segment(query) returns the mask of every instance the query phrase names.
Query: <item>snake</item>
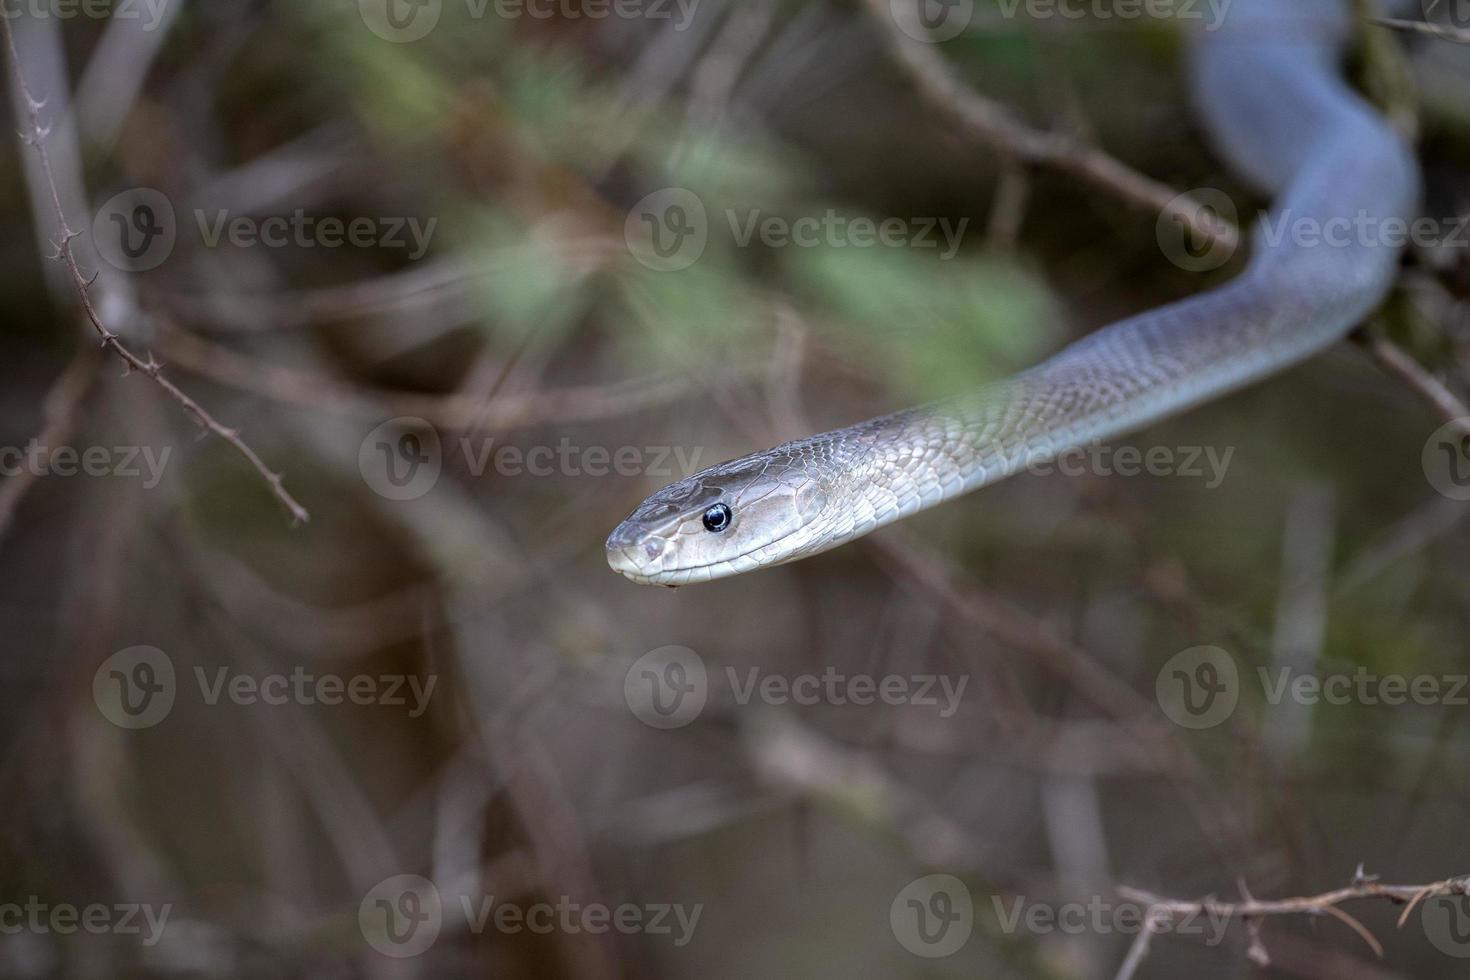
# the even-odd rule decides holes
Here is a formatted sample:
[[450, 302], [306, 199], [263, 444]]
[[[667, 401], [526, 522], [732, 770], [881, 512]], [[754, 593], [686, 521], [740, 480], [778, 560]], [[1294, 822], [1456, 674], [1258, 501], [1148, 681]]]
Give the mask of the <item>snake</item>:
[[[647, 497], [605, 540], [610, 568], [637, 584], [676, 586], [705, 582], [804, 559], [1075, 449], [1131, 432], [1241, 388], [1313, 356], [1344, 338], [1382, 303], [1397, 277], [1402, 242], [1384, 232], [1416, 215], [1421, 187], [1416, 158], [1402, 133], [1349, 85], [1340, 66], [1355, 26], [1345, 0], [1234, 0], [1215, 29], [1191, 31], [1187, 46], [1189, 90], [1202, 126], [1227, 165], [1272, 203], [1268, 219], [1256, 223], [1242, 270], [1221, 285], [1099, 328], [1030, 368], [969, 392], [784, 444], [704, 469]], [[1337, 235], [1295, 234], [1300, 227], [1339, 230]]]

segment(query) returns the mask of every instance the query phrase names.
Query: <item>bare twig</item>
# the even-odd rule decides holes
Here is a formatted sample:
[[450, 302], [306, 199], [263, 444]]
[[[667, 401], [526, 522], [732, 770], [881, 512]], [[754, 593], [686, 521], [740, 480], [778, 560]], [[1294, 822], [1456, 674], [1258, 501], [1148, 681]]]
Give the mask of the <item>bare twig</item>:
[[1142, 928], [1137, 935], [1116, 975], [1114, 980], [1131, 980], [1139, 966], [1147, 955], [1153, 937], [1169, 919], [1168, 913], [1161, 911], [1150, 911]]
[[677, 400], [696, 388], [695, 382], [664, 378], [643, 378], [615, 384], [547, 388], [524, 393], [499, 393], [487, 398], [468, 394], [428, 395], [371, 388], [321, 374], [264, 362], [180, 329], [166, 328], [159, 345], [175, 364], [225, 385], [285, 404], [379, 421], [388, 416], [418, 416], [443, 430], [461, 432], [482, 428], [506, 429], [541, 424], [563, 424], [622, 416]]
[[1442, 382], [1429, 373], [1409, 354], [1389, 339], [1376, 332], [1367, 329], [1357, 331], [1352, 337], [1383, 367], [1410, 387], [1448, 421], [1459, 423], [1470, 435], [1470, 409]]
[[[65, 442], [75, 427], [77, 408], [94, 381], [99, 363], [96, 349], [85, 345], [79, 351], [47, 393], [43, 405], [43, 425], [34, 440], [45, 447]], [[4, 535], [22, 498], [41, 475], [40, 471], [26, 468], [0, 483], [0, 538]]]
[[1374, 17], [1368, 22], [1384, 27], [1434, 36], [1457, 43], [1470, 44], [1470, 31], [1446, 25], [1439, 25], [1423, 21], [1416, 21], [1387, 17]]
[[20, 137], [35, 149], [49, 196], [55, 212], [60, 236], [56, 256], [65, 266], [87, 319], [101, 338], [103, 349], [109, 349], [131, 369], [148, 376], [170, 397], [181, 405], [200, 427], [217, 436], [235, 448], [259, 473], [296, 522], [309, 521], [309, 513], [284, 487], [281, 476], [271, 471], [235, 430], [222, 425], [200, 405], [162, 375], [162, 367], [150, 356], [145, 360], [134, 353], [103, 323], [92, 302], [89, 289], [93, 280], [83, 274], [74, 255], [72, 243], [80, 234], [71, 229], [62, 205], [46, 144], [47, 130], [40, 123], [40, 111], [45, 104], [34, 97], [24, 77], [9, 18], [0, 18], [0, 33], [4, 37], [7, 58], [28, 114], [27, 129]]
[[1172, 216], [1192, 229], [1203, 240], [1234, 248], [1240, 239], [1237, 230], [1187, 195], [1183, 195], [1096, 148], [1067, 135], [1039, 130], [1014, 117], [1005, 107], [982, 97], [965, 86], [937, 53], [936, 47], [918, 41], [906, 35], [892, 18], [888, 0], [866, 0], [874, 19], [888, 37], [890, 49], [923, 98], [960, 123], [974, 136], [1018, 160], [1068, 171], [1130, 202]]
[[[1143, 890], [1126, 887], [1118, 888], [1120, 897], [1147, 905], [1150, 925], [1178, 918], [1205, 915], [1219, 919], [1238, 919], [1246, 922], [1272, 916], [1297, 915], [1330, 915], [1352, 928], [1377, 955], [1382, 956], [1382, 947], [1376, 937], [1359, 921], [1338, 907], [1345, 902], [1362, 899], [1384, 899], [1406, 905], [1396, 925], [1401, 929], [1414, 908], [1425, 898], [1449, 895], [1470, 895], [1470, 876], [1458, 876], [1425, 885], [1386, 885], [1363, 873], [1361, 865], [1349, 886], [1317, 895], [1273, 900], [1258, 900], [1248, 896], [1240, 902], [1224, 902], [1209, 898], [1194, 901], [1165, 898]], [[1118, 980], [1126, 980], [1137, 966], [1134, 954], [1140, 947], [1146, 952], [1147, 942], [1141, 936], [1118, 975]], [[1156, 931], [1157, 925], [1144, 932]]]

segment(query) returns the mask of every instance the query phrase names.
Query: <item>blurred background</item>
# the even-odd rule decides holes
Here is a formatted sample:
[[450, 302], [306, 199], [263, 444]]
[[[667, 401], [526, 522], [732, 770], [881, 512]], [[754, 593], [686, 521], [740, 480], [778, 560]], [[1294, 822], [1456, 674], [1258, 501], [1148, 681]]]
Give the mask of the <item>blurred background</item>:
[[[51, 173], [19, 138], [1, 149], [0, 632], [0, 977], [1114, 977], [1137, 940], [1143, 909], [1120, 886], [1186, 899], [1300, 896], [1367, 881], [1424, 886], [1470, 872], [1466, 483], [1441, 412], [1356, 345], [1046, 472], [1028, 473], [812, 561], [677, 591], [636, 586], [607, 569], [602, 540], [650, 492], [721, 460], [968, 388], [1021, 369], [1102, 324], [1225, 281], [1244, 257], [1173, 239], [1159, 212], [978, 138], [902, 57], [917, 13], [896, 0], [524, 0], [9, 0], [4, 7], [45, 134]], [[1223, 194], [1246, 227], [1263, 202], [1225, 170], [1194, 120], [1184, 76], [1190, 4], [980, 2], [928, 7], [926, 57], [1027, 125], [1099, 148], [1170, 188]], [[1412, 909], [1382, 901], [1216, 929], [1206, 917], [1153, 938], [1136, 976], [1391, 978], [1460, 976], [1470, 952], [1470, 905], [1429, 898]], [[1463, 44], [1363, 23], [1350, 71], [1418, 132], [1430, 213], [1449, 225], [1470, 206], [1470, 95]], [[1372, 329], [1461, 396], [1470, 382], [1470, 234], [1412, 250], [1398, 292]], [[98, 320], [253, 451], [283, 491], [140, 370], [101, 348], [62, 260], [53, 180]], [[27, 100], [8, 74], [6, 134], [29, 131]], [[1331, 699], [1282, 679], [1349, 683]], [[1383, 697], [1397, 676], [1424, 696]]]

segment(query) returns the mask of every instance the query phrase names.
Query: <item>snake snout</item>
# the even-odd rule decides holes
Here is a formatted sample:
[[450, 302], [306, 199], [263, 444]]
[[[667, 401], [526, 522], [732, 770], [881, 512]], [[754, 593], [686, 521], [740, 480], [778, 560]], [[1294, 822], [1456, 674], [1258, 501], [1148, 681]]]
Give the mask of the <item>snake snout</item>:
[[626, 522], [614, 530], [605, 543], [609, 566], [619, 573], [631, 578], [642, 579], [658, 566], [667, 549], [668, 541], [662, 536], [648, 533], [631, 522]]

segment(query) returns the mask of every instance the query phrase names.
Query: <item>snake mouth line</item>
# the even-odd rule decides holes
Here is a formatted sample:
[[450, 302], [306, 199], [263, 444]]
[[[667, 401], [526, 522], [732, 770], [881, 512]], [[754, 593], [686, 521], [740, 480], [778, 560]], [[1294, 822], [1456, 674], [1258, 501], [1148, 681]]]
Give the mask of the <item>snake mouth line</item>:
[[[752, 562], [748, 568], [737, 568], [737, 564], [761, 549], [757, 548], [749, 552], [719, 561], [653, 573], [646, 573], [638, 569], [629, 561], [626, 567], [614, 563], [615, 552], [608, 552], [610, 566], [619, 574], [636, 584], [674, 586], [711, 581], [732, 576], [744, 571], [751, 571], [765, 566]], [[720, 573], [699, 574], [715, 568], [721, 569]]]

